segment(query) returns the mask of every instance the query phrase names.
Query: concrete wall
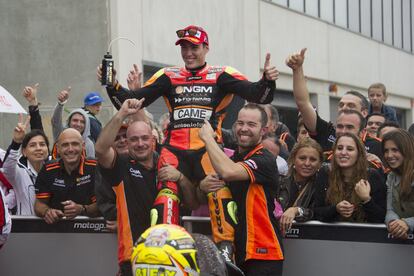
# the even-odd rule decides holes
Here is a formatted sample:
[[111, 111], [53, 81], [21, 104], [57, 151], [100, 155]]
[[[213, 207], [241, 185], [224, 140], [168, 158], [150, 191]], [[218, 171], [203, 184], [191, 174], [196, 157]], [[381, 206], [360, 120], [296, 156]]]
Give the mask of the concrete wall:
[[[202, 25], [208, 32], [210, 41], [209, 64], [232, 65], [253, 80], [259, 79], [266, 51], [272, 53], [272, 61], [282, 73], [277, 84], [279, 89], [292, 90], [291, 72], [284, 64], [285, 57], [303, 47], [308, 47], [305, 69], [308, 79], [309, 90], [314, 93], [322, 116], [329, 119], [330, 115], [329, 104], [330, 97], [338, 97], [351, 88], [364, 91], [371, 82], [383, 81], [390, 92], [389, 103], [407, 110], [408, 122], [412, 123], [411, 100], [412, 95], [414, 59], [412, 55], [319, 20], [262, 0], [212, 0], [208, 1], [196, 0], [125, 0], [121, 1], [109, 0], [70, 1], [58, 0], [16, 1], [0, 0], [0, 47], [3, 64], [0, 68], [0, 84], [10, 91], [22, 104], [26, 105], [20, 94], [26, 84], [40, 83], [39, 96], [46, 129], [50, 129], [49, 118], [58, 91], [69, 86], [73, 88], [68, 108], [81, 106], [83, 94], [91, 90], [102, 90], [96, 80], [95, 69], [106, 50], [109, 40], [122, 36], [135, 41], [135, 46], [123, 39], [114, 43], [112, 50], [121, 83], [125, 83], [126, 76], [133, 63], [143, 64], [182, 65], [179, 48], [173, 44], [176, 40], [175, 30], [191, 24]], [[17, 121], [17, 116], [0, 114], [0, 147], [6, 147], [10, 140], [11, 130]], [[103, 122], [107, 121], [113, 111], [108, 100], [100, 117]], [[337, 95], [330, 94], [327, 89], [332, 82], [337, 83], [339, 88]]]
[[[56, 102], [56, 96], [59, 91], [69, 86], [73, 88], [67, 105], [68, 109], [83, 106], [83, 96], [90, 91], [102, 91], [96, 79], [96, 67], [105, 53], [109, 38], [108, 11], [108, 0], [69, 1], [61, 0], [20, 0], [16, 1], [0, 0], [0, 44], [2, 65], [0, 67], [0, 84], [13, 94], [23, 106], [28, 106], [21, 94], [25, 85], [39, 83], [39, 99], [46, 129], [49, 133], [51, 111]], [[17, 114], [0, 114], [0, 147], [6, 148], [11, 140], [11, 131], [17, 122]], [[109, 99], [105, 104], [106, 108], [102, 113], [101, 118], [105, 119], [113, 111]]]
[[[410, 98], [414, 80], [411, 76], [414, 68], [414, 59], [413, 55], [319, 20], [262, 0], [231, 0], [225, 1], [213, 0], [209, 1], [191, 0], [164, 1], [160, 0], [128, 0], [115, 3], [116, 13], [111, 14], [111, 22], [117, 26], [117, 30], [112, 33], [112, 37], [122, 36], [133, 37], [139, 41], [139, 45], [135, 50], [122, 41], [116, 46], [119, 57], [121, 74], [124, 79], [133, 60], [149, 61], [161, 64], [182, 64], [178, 47], [174, 46], [176, 30], [190, 24], [198, 24], [204, 27], [208, 32], [211, 45], [208, 60], [209, 64], [228, 64], [237, 68], [251, 79], [257, 79], [260, 75], [259, 70], [263, 67], [265, 52], [272, 53], [272, 61], [282, 73], [277, 87], [284, 90], [292, 90], [291, 72], [283, 62], [288, 55], [304, 47], [308, 48], [305, 70], [309, 80], [309, 90], [317, 95], [323, 117], [330, 119], [330, 111], [327, 105], [330, 96], [338, 97], [351, 88], [364, 91], [371, 83], [381, 81], [385, 83], [390, 93], [389, 103], [408, 110], [409, 122], [413, 121]], [[329, 94], [328, 87], [331, 82], [337, 83], [339, 90], [336, 95]], [[136, 16], [130, 17], [131, 11], [136, 8]]]

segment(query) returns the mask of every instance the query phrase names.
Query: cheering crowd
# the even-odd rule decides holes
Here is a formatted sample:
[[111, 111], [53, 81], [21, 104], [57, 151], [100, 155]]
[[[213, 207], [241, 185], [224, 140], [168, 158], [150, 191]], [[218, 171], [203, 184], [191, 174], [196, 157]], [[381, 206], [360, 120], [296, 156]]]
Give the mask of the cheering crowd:
[[[395, 110], [386, 104], [387, 94], [386, 87], [380, 83], [371, 84], [367, 96], [357, 91], [348, 91], [339, 100], [336, 123], [322, 119], [311, 103], [304, 72], [306, 48], [287, 57], [285, 64], [293, 70], [293, 93], [298, 109], [298, 125], [292, 131], [279, 120], [278, 110], [272, 103], [278, 71], [271, 64], [270, 54], [266, 55], [262, 79], [253, 83], [234, 68], [226, 66], [210, 66], [205, 61], [209, 48], [208, 33], [201, 27], [189, 26], [176, 32], [185, 67], [162, 68], [142, 86], [139, 68], [135, 64], [127, 77], [127, 89], [116, 80], [107, 86], [108, 97], [118, 110], [104, 127], [97, 118], [104, 98], [96, 91], [85, 95], [83, 107], [72, 110], [64, 123], [62, 119], [71, 88], [59, 91], [52, 117], [53, 142], [45, 135], [38, 105], [38, 85], [24, 87], [23, 94], [28, 103], [29, 117], [20, 116], [9, 147], [1, 153], [1, 225], [0, 247], [10, 230], [10, 215], [37, 215], [49, 224], [79, 216], [104, 217], [108, 229], [118, 233], [120, 275], [130, 275], [133, 244], [148, 227], [157, 224], [180, 224], [181, 215], [210, 216], [214, 241], [228, 266], [236, 265], [247, 275], [282, 275], [284, 258], [282, 240], [294, 221], [301, 222], [312, 220], [331, 222], [384, 223], [395, 239], [407, 239], [414, 229], [414, 135], [399, 127]], [[241, 108], [231, 129], [223, 129], [221, 125], [226, 109], [235, 94], [248, 102]], [[144, 108], [160, 97], [164, 97], [169, 111], [157, 122]], [[98, 81], [102, 78], [102, 67], [97, 66]]]

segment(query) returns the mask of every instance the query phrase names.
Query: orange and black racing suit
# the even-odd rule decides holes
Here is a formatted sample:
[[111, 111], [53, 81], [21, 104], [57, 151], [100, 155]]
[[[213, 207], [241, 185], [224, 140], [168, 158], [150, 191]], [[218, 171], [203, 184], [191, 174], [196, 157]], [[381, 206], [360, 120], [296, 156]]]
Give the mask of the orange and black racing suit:
[[[215, 173], [205, 149], [205, 145], [199, 137], [199, 131], [206, 118], [216, 131], [218, 144], [222, 142], [221, 127], [225, 114], [225, 109], [229, 105], [235, 93], [248, 101], [264, 104], [272, 102], [275, 88], [275, 81], [268, 81], [263, 77], [259, 82], [250, 82], [240, 73], [232, 67], [220, 66], [210, 66], [206, 64], [199, 68], [191, 71], [184, 68], [175, 67], [163, 68], [153, 75], [142, 88], [136, 91], [130, 91], [117, 84], [113, 87], [106, 88], [111, 100], [117, 109], [127, 98], [145, 98], [144, 106], [148, 106], [162, 95], [170, 113], [170, 123], [168, 127], [165, 141], [159, 157], [158, 168], [168, 164], [175, 167], [190, 179], [198, 181], [204, 178], [208, 174]], [[236, 217], [230, 207], [234, 206], [229, 189], [226, 187], [216, 192], [208, 194], [208, 199], [212, 223], [213, 236], [216, 242], [233, 240]], [[171, 182], [157, 183], [158, 194], [151, 215], [152, 223], [166, 223], [179, 224], [179, 193], [177, 183]]]

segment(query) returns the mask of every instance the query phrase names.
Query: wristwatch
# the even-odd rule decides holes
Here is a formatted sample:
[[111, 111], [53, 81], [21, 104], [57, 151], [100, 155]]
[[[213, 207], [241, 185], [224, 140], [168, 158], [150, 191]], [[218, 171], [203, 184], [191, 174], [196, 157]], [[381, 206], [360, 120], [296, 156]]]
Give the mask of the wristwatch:
[[296, 216], [299, 217], [303, 217], [304, 213], [304, 209], [301, 207], [297, 207], [298, 213], [300, 213]]

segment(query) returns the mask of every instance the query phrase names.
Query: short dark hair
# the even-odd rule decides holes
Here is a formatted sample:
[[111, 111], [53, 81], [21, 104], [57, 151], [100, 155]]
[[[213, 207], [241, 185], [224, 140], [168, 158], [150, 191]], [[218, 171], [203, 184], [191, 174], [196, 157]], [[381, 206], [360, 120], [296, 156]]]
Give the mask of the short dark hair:
[[366, 117], [366, 123], [368, 123], [369, 118], [371, 118], [373, 116], [379, 116], [385, 119], [384, 124], [386, 120], [386, 119], [385, 115], [382, 113], [376, 112], [374, 112], [370, 114]]
[[351, 91], [348, 91], [344, 94], [347, 95], [347, 94], [352, 95], [358, 97], [361, 101], [361, 106], [362, 110], [368, 110], [369, 106], [369, 102], [365, 96], [361, 93], [357, 91], [353, 90], [349, 90]]
[[359, 132], [360, 130], [361, 132], [364, 128], [366, 124], [366, 120], [361, 113], [355, 110], [345, 109], [347, 110], [341, 110], [338, 115], [338, 117], [343, 114], [348, 115], [354, 114], [358, 116], [360, 120]]
[[49, 142], [48, 138], [42, 130], [38, 129], [34, 129], [25, 135], [22, 142], [22, 147], [23, 149], [27, 147], [28, 144], [32, 138], [38, 136], [42, 136], [44, 139], [46, 143], [48, 150], [49, 148]]
[[267, 114], [265, 110], [261, 105], [254, 103], [247, 103], [246, 105], [241, 108], [244, 109], [249, 109], [258, 110], [260, 112], [261, 116], [261, 121], [262, 127], [264, 127], [266, 126], [268, 121], [267, 116]]

